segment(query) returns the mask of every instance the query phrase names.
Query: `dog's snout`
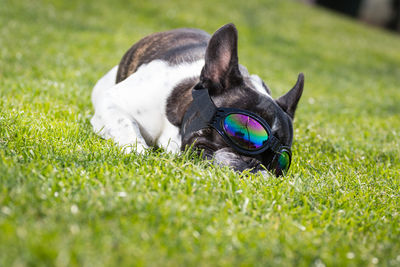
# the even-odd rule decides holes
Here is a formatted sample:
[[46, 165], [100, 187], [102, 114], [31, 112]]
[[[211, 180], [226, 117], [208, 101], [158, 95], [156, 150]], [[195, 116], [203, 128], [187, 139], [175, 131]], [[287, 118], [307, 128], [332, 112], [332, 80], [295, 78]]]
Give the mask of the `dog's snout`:
[[256, 172], [263, 169], [261, 165], [262, 164], [259, 160], [255, 158], [242, 155], [239, 154], [232, 149], [233, 148], [226, 147], [215, 151], [214, 156], [213, 158], [215, 163], [218, 165], [229, 166], [235, 170], [238, 171], [251, 170], [252, 172]]

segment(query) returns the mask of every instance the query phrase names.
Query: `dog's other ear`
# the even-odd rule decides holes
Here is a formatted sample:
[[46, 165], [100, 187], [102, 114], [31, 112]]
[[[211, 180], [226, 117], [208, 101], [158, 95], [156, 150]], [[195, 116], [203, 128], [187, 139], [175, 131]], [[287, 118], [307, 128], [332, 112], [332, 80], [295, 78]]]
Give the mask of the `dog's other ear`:
[[239, 84], [244, 81], [239, 70], [237, 47], [238, 33], [234, 24], [226, 24], [215, 32], [209, 41], [205, 56], [205, 64], [201, 73], [200, 79], [204, 86], [209, 89], [211, 94], [217, 94], [222, 92], [228, 88]]
[[304, 85], [304, 75], [305, 74], [301, 73], [298, 75], [298, 79], [294, 87], [288, 92], [284, 95], [276, 99], [277, 104], [293, 119], [297, 105], [302, 94]]

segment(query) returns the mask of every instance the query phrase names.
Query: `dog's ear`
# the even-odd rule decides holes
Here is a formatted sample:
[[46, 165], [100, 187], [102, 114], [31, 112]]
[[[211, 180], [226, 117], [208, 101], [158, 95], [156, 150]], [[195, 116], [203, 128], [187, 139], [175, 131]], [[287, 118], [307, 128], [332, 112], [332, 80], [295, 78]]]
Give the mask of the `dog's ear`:
[[302, 94], [304, 85], [304, 75], [305, 74], [301, 73], [298, 75], [298, 79], [294, 87], [288, 92], [284, 95], [276, 99], [277, 104], [293, 119], [297, 105]]
[[205, 64], [202, 70], [200, 78], [201, 81], [204, 86], [209, 89], [210, 94], [217, 94], [222, 92], [226, 89], [244, 82], [239, 69], [237, 47], [238, 33], [234, 24], [226, 24], [215, 32], [209, 41], [205, 56]]

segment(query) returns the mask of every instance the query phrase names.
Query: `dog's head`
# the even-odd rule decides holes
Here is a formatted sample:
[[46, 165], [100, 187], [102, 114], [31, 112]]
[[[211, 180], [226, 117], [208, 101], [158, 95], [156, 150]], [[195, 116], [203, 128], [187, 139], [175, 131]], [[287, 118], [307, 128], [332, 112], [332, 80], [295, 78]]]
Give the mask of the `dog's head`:
[[[232, 24], [228, 24], [219, 29], [210, 39], [205, 56], [205, 63], [200, 76], [200, 85], [207, 89], [212, 100], [216, 107], [237, 108], [249, 111], [256, 114], [265, 120], [271, 128], [273, 134], [283, 146], [291, 147], [293, 136], [292, 120], [299, 100], [303, 90], [304, 79], [303, 74], [299, 75], [296, 85], [285, 95], [277, 99], [271, 98], [269, 90], [261, 79], [257, 76], [250, 76], [245, 68], [238, 63], [237, 42], [238, 37], [236, 27]], [[212, 127], [193, 132], [182, 140], [182, 147], [193, 145], [197, 149], [204, 150], [203, 154], [206, 158], [214, 160], [218, 164], [231, 166], [235, 170], [242, 171], [246, 169], [251, 169], [255, 172], [264, 170], [261, 165], [268, 166], [274, 155], [273, 151], [267, 150], [256, 156], [245, 155], [238, 152], [225, 142], [223, 138]]]

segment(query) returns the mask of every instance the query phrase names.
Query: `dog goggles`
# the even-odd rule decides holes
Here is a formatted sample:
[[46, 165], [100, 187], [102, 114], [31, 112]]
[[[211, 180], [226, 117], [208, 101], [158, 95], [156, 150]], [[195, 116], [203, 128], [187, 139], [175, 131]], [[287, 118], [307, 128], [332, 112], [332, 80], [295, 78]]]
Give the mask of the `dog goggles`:
[[278, 176], [287, 172], [290, 166], [291, 160], [291, 151], [289, 147], [283, 146], [277, 138], [273, 136], [270, 126], [259, 116], [246, 110], [230, 108], [217, 108], [210, 97], [207, 89], [197, 89], [195, 88], [192, 93], [193, 97], [193, 102], [184, 116], [181, 131], [184, 138], [190, 133], [206, 128], [211, 127], [217, 131], [227, 144], [237, 151], [243, 154], [256, 156], [269, 149], [274, 153], [272, 159], [267, 168], [273, 171]]

